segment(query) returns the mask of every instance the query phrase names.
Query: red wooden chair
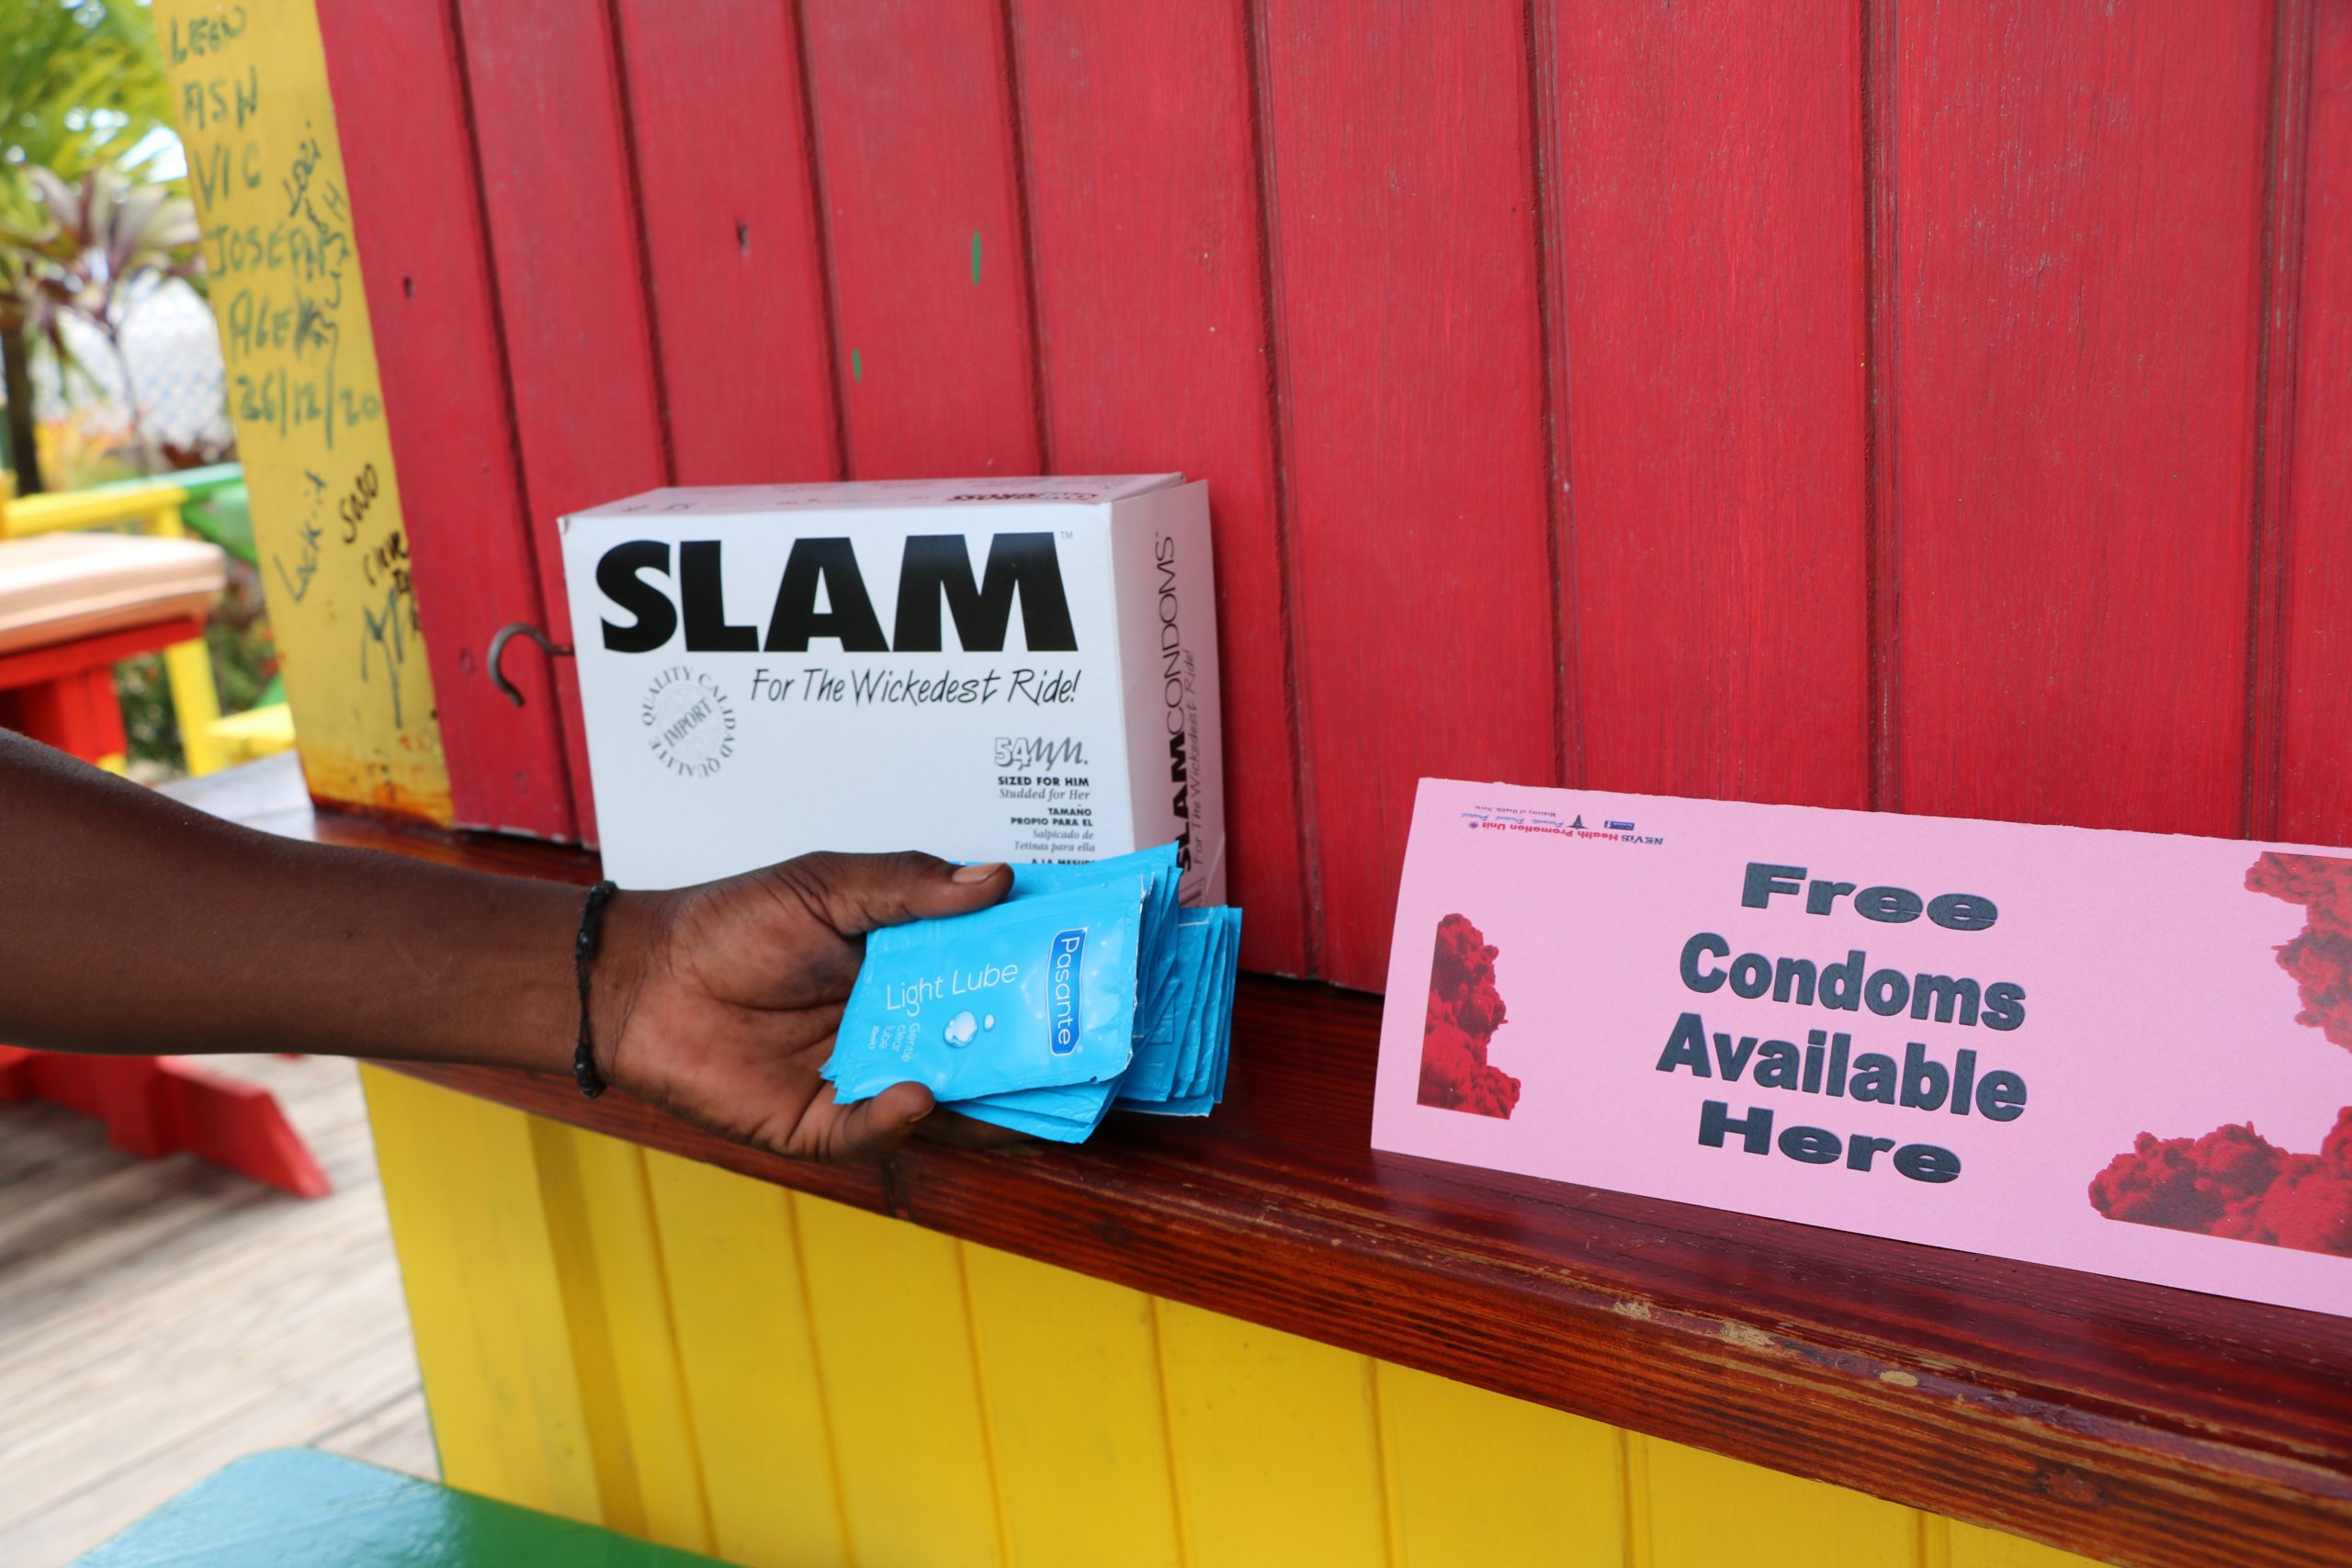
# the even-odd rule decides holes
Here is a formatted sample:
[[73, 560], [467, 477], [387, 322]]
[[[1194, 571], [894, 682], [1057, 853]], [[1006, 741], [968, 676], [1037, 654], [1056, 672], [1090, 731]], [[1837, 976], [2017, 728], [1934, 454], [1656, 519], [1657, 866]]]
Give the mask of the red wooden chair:
[[[102, 767], [121, 768], [127, 741], [114, 687], [114, 666], [121, 660], [202, 637], [204, 617], [226, 584], [222, 554], [210, 544], [181, 539], [62, 534], [0, 542], [0, 723]], [[172, 1057], [95, 1057], [40, 1053], [0, 1045], [0, 1103], [39, 1097], [103, 1120], [113, 1145], [146, 1158], [183, 1150], [302, 1196], [323, 1196], [330, 1185], [269, 1093]]]

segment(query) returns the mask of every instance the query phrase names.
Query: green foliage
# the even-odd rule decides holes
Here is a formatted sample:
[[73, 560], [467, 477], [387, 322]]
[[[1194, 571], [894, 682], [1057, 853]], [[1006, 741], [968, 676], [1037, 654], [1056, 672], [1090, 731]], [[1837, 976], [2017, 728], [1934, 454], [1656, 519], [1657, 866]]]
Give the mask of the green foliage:
[[[28, 171], [46, 167], [71, 182], [103, 165], [138, 175], [138, 163], [162, 145], [140, 152], [155, 131], [171, 124], [170, 89], [146, 0], [0, 0], [0, 223], [29, 232], [43, 222]], [[29, 277], [19, 255], [0, 247], [0, 370], [4, 370], [8, 457], [26, 493], [41, 489], [29, 400]]]
[[62, 325], [69, 317], [84, 321], [102, 335], [114, 354], [141, 470], [154, 473], [160, 463], [147, 436], [132, 368], [120, 339], [123, 322], [147, 286], [163, 278], [193, 276], [201, 269], [200, 230], [191, 202], [160, 184], [137, 185], [110, 166], [98, 165], [71, 184], [48, 168], [33, 167], [24, 173], [38, 198], [43, 225], [36, 230], [0, 223], [0, 251], [11, 254], [20, 279], [17, 293], [22, 330], [47, 342], [62, 364], [70, 354]]
[[123, 0], [0, 0], [0, 217], [28, 225], [36, 220], [23, 171], [38, 165], [72, 180], [102, 164], [138, 173], [126, 159], [155, 130], [172, 123], [169, 87], [148, 6]]
[[[205, 629], [222, 715], [232, 715], [284, 699], [277, 671], [277, 653], [266, 619], [258, 573], [242, 561], [230, 562], [228, 589]], [[164, 777], [185, 772], [183, 749], [161, 656], [153, 653], [117, 665], [116, 684], [125, 725], [129, 758]]]
[[[172, 124], [169, 86], [149, 8], [127, 0], [0, 0], [0, 224], [23, 232], [37, 231], [47, 222], [35, 189], [34, 170], [46, 170], [73, 182], [103, 166], [131, 176], [141, 172], [131, 156], [155, 130]], [[23, 313], [24, 268], [12, 250], [0, 255], [0, 316]]]

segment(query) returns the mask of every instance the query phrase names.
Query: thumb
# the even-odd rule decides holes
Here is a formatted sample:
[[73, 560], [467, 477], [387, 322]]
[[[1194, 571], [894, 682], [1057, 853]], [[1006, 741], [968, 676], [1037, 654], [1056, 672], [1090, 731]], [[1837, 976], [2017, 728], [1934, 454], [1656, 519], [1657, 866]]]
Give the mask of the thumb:
[[892, 854], [810, 854], [790, 863], [817, 899], [827, 921], [843, 936], [857, 936], [877, 927], [972, 912], [997, 903], [1011, 890], [1012, 874], [1004, 863], [960, 866], [925, 853], [904, 852]]
[[831, 1085], [825, 1086], [820, 1102], [833, 1112], [820, 1127], [815, 1150], [787, 1149], [786, 1154], [808, 1156], [833, 1164], [875, 1158], [895, 1150], [933, 1108], [934, 1100], [927, 1088], [909, 1081], [890, 1086], [866, 1100], [844, 1107], [833, 1101]]

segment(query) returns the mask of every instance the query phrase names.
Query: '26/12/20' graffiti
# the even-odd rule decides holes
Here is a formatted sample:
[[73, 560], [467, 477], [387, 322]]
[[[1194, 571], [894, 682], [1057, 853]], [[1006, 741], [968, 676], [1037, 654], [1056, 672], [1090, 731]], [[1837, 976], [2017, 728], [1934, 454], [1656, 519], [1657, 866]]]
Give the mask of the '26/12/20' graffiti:
[[382, 404], [356, 231], [315, 11], [302, 0], [153, 0], [198, 208], [228, 376], [227, 394], [251, 493], [257, 551], [311, 787], [324, 800], [446, 821], [452, 811], [430, 676], [423, 660], [407, 540]]

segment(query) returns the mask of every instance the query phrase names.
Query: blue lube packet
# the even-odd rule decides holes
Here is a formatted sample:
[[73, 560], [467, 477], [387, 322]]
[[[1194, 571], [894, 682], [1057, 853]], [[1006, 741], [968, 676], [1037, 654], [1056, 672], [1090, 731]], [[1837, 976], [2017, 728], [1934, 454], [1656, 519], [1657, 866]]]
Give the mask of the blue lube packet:
[[1145, 923], [1140, 942], [1137, 1039], [1145, 1038], [1153, 1023], [1152, 1009], [1173, 994], [1181, 874], [1177, 847], [1172, 841], [1134, 852], [1083, 864], [1023, 863], [1014, 865], [1011, 902], [1140, 875], [1145, 878]]
[[[1137, 1055], [1146, 1050], [1153, 1031], [1175, 992], [1177, 904], [1181, 870], [1173, 842], [1094, 863], [1070, 865], [1047, 863], [1015, 864], [1008, 907], [1091, 887], [1144, 879], [1144, 908], [1138, 953], [1138, 986], [1133, 1044]], [[950, 1104], [956, 1112], [1036, 1135], [1069, 1142], [1081, 1141], [1099, 1126], [1119, 1090], [1119, 1077], [1071, 1085], [1037, 1084]]]
[[[1227, 907], [1180, 908], [1178, 848], [1171, 843], [1094, 863], [1015, 864], [1008, 900], [989, 911], [874, 931], [826, 1073], [843, 1103], [864, 1099], [896, 1081], [924, 1082], [944, 1110], [1046, 1139], [1076, 1144], [1090, 1137], [1114, 1106], [1166, 1115], [1204, 1116], [1223, 1098], [1238, 955], [1239, 910]], [[1047, 1021], [1052, 1039], [1042, 1055], [1035, 1046], [1030, 975], [1013, 950], [1033, 951], [1041, 939], [1092, 958], [1069, 960], [1046, 978]], [[1004, 991], [1020, 993], [1021, 1010], [991, 999]], [[1124, 993], [1108, 982], [1113, 968], [1126, 980]]]
[[878, 929], [867, 935], [865, 955], [823, 1074], [843, 1104], [866, 1100], [897, 1081], [921, 1082], [944, 1104], [1012, 1092], [1114, 1081], [1125, 1071], [1134, 1053], [1151, 875], [1131, 872], [1008, 901], [970, 914]]

